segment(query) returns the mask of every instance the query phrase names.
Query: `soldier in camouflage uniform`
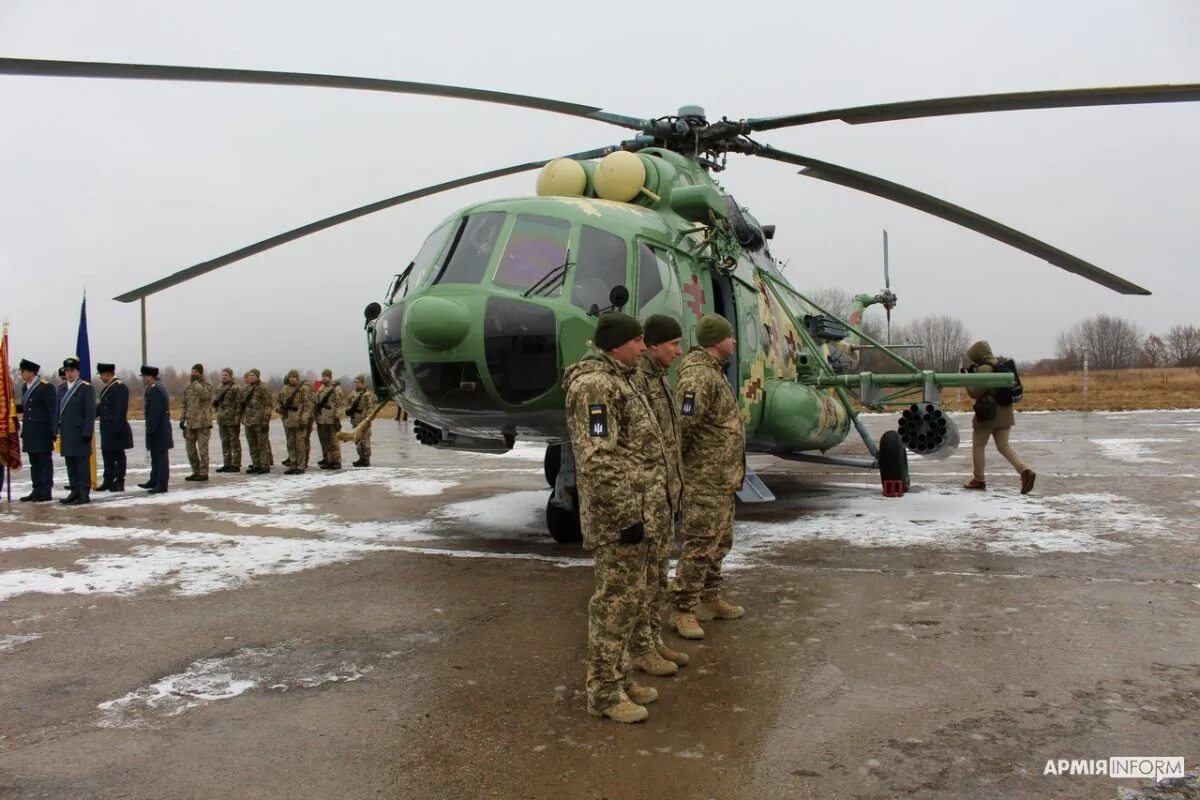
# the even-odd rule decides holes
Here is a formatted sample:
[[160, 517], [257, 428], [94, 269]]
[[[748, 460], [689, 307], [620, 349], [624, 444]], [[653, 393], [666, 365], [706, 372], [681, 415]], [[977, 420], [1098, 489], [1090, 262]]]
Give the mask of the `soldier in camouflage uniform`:
[[[365, 375], [360, 374], [354, 378], [354, 392], [349, 399], [346, 412], [352, 427], [358, 427], [373, 409], [376, 403], [375, 394], [368, 388]], [[358, 467], [369, 467], [371, 454], [371, 424], [368, 422], [357, 445], [358, 458], [352, 465]]]
[[290, 475], [301, 474], [306, 470], [308, 463], [309, 435], [315, 404], [311, 387], [301, 380], [298, 370], [293, 369], [287, 373], [286, 384], [279, 393], [277, 410], [283, 420], [287, 442], [289, 468], [283, 473]]
[[[667, 485], [672, 507], [677, 510], [681, 508], [684, 482], [680, 458], [678, 410], [668, 378], [668, 370], [681, 354], [682, 329], [678, 321], [666, 315], [653, 315], [644, 322], [646, 352], [641, 355], [636, 377], [654, 412], [661, 434], [667, 462]], [[675, 538], [675, 525], [673, 524], [652, 541], [647, 571], [647, 589], [630, 648], [633, 666], [652, 675], [665, 676], [676, 674], [678, 667], [688, 664], [688, 654], [669, 649], [661, 637], [662, 615], [668, 604], [669, 553]]]
[[184, 432], [187, 452], [192, 472], [185, 480], [190, 481], [207, 481], [209, 477], [209, 446], [213, 422], [212, 408], [213, 390], [205, 375], [203, 365], [198, 363], [192, 367], [190, 381], [183, 394], [181, 409], [180, 426]]
[[345, 403], [345, 395], [338, 381], [333, 380], [333, 372], [329, 369], [325, 369], [322, 374], [322, 387], [315, 397], [314, 416], [318, 432], [318, 438], [322, 451], [322, 457], [319, 463], [320, 468], [332, 470], [341, 469], [341, 452], [337, 434], [341, 427], [341, 416]]
[[251, 465], [246, 471], [252, 474], [262, 474], [269, 473], [274, 461], [269, 438], [269, 425], [272, 414], [272, 396], [270, 390], [260, 381], [261, 373], [255, 368], [245, 372], [241, 403], [241, 417], [245, 430]]
[[680, 438], [685, 487], [683, 530], [684, 542], [671, 592], [675, 610], [670, 620], [683, 638], [698, 639], [705, 637], [698, 620], [733, 619], [743, 616], [744, 608], [727, 603], [721, 596], [721, 565], [732, 546], [735, 493], [741, 488], [745, 473], [745, 433], [737, 398], [725, 375], [724, 366], [732, 356], [736, 343], [730, 323], [718, 314], [706, 314], [695, 329], [698, 346], [692, 348], [679, 367], [676, 391], [680, 401]]
[[223, 464], [215, 472], [241, 472], [241, 450], [240, 429], [242, 416], [241, 391], [234, 381], [234, 374], [231, 368], [225, 367], [221, 372], [221, 385], [216, 391], [213, 402], [222, 448]]
[[635, 381], [636, 365], [644, 347], [641, 324], [624, 314], [609, 312], [599, 317], [593, 347], [567, 371], [564, 380], [568, 426], [574, 454], [584, 548], [594, 553], [595, 591], [589, 602], [587, 690], [588, 713], [627, 723], [642, 721], [649, 715], [644, 705], [657, 699], [657, 690], [632, 683], [629, 645], [644, 598], [651, 543], [671, 528], [674, 512], [668, 490], [667, 459], [655, 414]]

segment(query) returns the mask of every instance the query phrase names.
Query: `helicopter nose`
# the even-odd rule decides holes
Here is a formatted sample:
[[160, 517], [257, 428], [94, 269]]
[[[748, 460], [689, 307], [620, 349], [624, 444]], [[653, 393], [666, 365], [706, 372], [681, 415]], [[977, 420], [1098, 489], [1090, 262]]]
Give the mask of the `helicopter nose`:
[[408, 307], [408, 323], [410, 332], [422, 344], [430, 348], [441, 350], [449, 349], [459, 344], [467, 335], [469, 328], [468, 310], [463, 304], [451, 298], [434, 296], [425, 296], [413, 300]]

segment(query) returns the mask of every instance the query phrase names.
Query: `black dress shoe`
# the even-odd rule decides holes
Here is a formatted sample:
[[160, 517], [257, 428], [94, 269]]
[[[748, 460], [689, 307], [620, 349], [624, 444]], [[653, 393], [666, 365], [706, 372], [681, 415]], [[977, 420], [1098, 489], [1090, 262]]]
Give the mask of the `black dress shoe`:
[[287, 467], [291, 467], [292, 463], [290, 459], [285, 459], [282, 463], [283, 466]]
[[125, 491], [124, 483], [116, 483], [111, 485], [108, 489], [108, 491], [113, 492], [121, 492]]
[[191, 479], [201, 482], [205, 482], [209, 480], [209, 475], [198, 475]]
[[144, 489], [150, 489], [154, 488], [154, 484], [148, 482], [138, 484], [138, 487]]
[[19, 498], [20, 502], [34, 502], [40, 499], [39, 495], [35, 492], [29, 493], [29, 495]]
[[59, 500], [59, 503], [63, 505], [74, 505], [79, 499], [79, 494], [72, 492], [65, 498]]
[[47, 502], [51, 502], [52, 498], [50, 494], [44, 494], [34, 498], [33, 502], [39, 502], [37, 503]]
[[111, 491], [111, 482], [105, 481], [96, 487], [95, 491]]
[[296, 475], [301, 474], [305, 471], [297, 468], [290, 468], [284, 471], [284, 475]]
[[148, 490], [148, 494], [153, 494], [166, 493], [168, 489], [160, 488], [152, 488]]
[[195, 481], [199, 480], [199, 476], [195, 474], [190, 474], [183, 479], [186, 481]]

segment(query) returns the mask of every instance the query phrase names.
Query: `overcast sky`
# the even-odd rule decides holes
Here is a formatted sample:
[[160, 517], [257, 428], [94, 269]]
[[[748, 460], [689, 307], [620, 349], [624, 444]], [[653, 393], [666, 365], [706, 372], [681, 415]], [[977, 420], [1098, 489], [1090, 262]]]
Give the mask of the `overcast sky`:
[[[691, 2], [632, 5], [594, 3], [225, 2], [3, 0], [0, 4], [0, 55], [334, 73], [464, 85], [566, 99], [636, 116], [662, 116], [685, 104], [703, 104], [711, 119], [775, 115], [871, 103], [990, 92], [1200, 81], [1200, 5], [1194, 2], [818, 3]], [[462, 101], [322, 89], [0, 77], [0, 314], [10, 320], [13, 352], [50, 365], [74, 351], [79, 298], [86, 285], [93, 358], [135, 368], [140, 359], [138, 306], [109, 299], [156, 278], [313, 219], [463, 174], [618, 142], [624, 130], [560, 115]], [[1199, 324], [1200, 103], [987, 114], [852, 126], [837, 121], [762, 134], [759, 140], [906, 184], [983, 213], [1150, 288], [1154, 297], [1124, 297], [970, 231], [878, 198], [804, 177], [782, 164], [733, 156], [720, 181], [764, 222], [779, 225], [773, 249], [798, 287], [882, 288], [880, 230], [889, 229], [897, 323], [935, 312], [961, 316], [972, 332], [1022, 360], [1052, 355], [1056, 333], [1097, 312], [1127, 316], [1151, 333], [1178, 323]], [[533, 194], [533, 173], [458, 190], [374, 215], [254, 257], [152, 297], [148, 301], [151, 363], [281, 371], [293, 366], [354, 374], [366, 365], [361, 309], [380, 296], [440, 219], [458, 207], [490, 198]]]

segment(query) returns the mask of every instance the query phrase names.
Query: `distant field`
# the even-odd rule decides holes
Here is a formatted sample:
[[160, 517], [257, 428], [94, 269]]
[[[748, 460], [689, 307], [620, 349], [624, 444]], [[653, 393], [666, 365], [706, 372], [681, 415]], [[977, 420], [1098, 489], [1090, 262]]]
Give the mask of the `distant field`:
[[[1088, 391], [1086, 402], [1083, 395], [1083, 374], [1079, 372], [1056, 375], [1022, 375], [1026, 395], [1018, 408], [1025, 411], [1042, 410], [1115, 410], [1200, 408], [1200, 367], [1090, 372], [1088, 378]], [[964, 390], [948, 390], [943, 397], [947, 408], [962, 411], [969, 410], [972, 402]], [[142, 419], [141, 394], [134, 392], [130, 405], [130, 419]], [[396, 416], [395, 406], [390, 404], [378, 417], [393, 420]], [[178, 418], [178, 398], [172, 398], [172, 417]]]
[[[1025, 411], [1042, 410], [1116, 410], [1200, 408], [1200, 368], [1159, 368], [1116, 371], [1091, 371], [1088, 376], [1088, 389], [1086, 401], [1083, 392], [1083, 376], [1081, 372], [1053, 375], [1023, 375], [1024, 397], [1018, 408]], [[946, 405], [956, 410], [968, 410], [971, 402], [964, 391], [952, 390], [946, 393]]]

